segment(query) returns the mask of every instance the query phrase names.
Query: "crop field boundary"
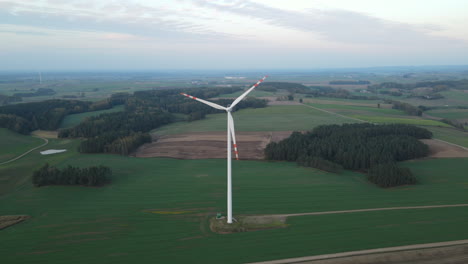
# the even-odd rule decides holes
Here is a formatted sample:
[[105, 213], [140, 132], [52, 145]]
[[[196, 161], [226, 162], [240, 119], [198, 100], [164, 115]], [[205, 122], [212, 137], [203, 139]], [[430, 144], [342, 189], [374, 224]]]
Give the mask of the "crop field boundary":
[[342, 117], [348, 119], [354, 120], [355, 121], [369, 123], [368, 121], [363, 120], [347, 116], [336, 113], [319, 108], [306, 104], [301, 104], [303, 105], [310, 108], [320, 111], [330, 114], [331, 114]]
[[[308, 263], [314, 261], [319, 261], [350, 257], [365, 255], [405, 251], [436, 248], [456, 246], [468, 244], [468, 239], [466, 240], [461, 240], [441, 242], [434, 243], [420, 244], [402, 246], [382, 248], [365, 250], [345, 252], [340, 253], [311, 256], [278, 260], [260, 262], [250, 263], [251, 264], [273, 264], [296, 263]], [[390, 261], [389, 261], [389, 263], [395, 263]]]
[[43, 140], [44, 140], [44, 143], [39, 146], [33, 148], [18, 156], [14, 158], [4, 162], [0, 163], [0, 165], [4, 165], [5, 164], [10, 163], [19, 159], [25, 156], [31, 152], [42, 147], [47, 145], [49, 143], [48, 139], [36, 136], [34, 136]]
[[452, 143], [442, 140], [433, 138], [433, 140], [434, 140], [448, 144], [454, 146], [461, 148], [468, 151], [468, 148], [465, 147], [457, 144]]
[[279, 218], [286, 217], [302, 216], [319, 215], [336, 214], [349, 213], [367, 212], [378, 211], [400, 210], [419, 209], [428, 209], [439, 208], [462, 207], [468, 207], [468, 204], [449, 204], [447, 205], [439, 205], [417, 206], [395, 207], [372, 208], [365, 209], [345, 210], [334, 211], [312, 212], [306, 213], [284, 214], [266, 215], [264, 216], [277, 217]]

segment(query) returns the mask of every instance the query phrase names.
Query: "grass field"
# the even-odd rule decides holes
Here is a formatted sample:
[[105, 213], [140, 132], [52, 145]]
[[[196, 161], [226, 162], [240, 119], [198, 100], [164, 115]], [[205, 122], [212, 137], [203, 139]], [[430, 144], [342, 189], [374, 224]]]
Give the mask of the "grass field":
[[117, 112], [123, 111], [124, 109], [124, 105], [119, 105], [109, 109], [101, 110], [97, 111], [87, 112], [76, 114], [67, 115], [61, 123], [59, 128], [69, 128], [77, 125], [85, 119], [85, 118], [93, 116], [97, 116], [101, 114]]
[[434, 138], [440, 139], [448, 142], [463, 146], [468, 148], [468, 132], [465, 132], [451, 128], [432, 127], [428, 127], [428, 128], [433, 134]]
[[376, 123], [389, 123], [408, 124], [413, 125], [428, 126], [447, 127], [451, 127], [450, 125], [443, 123], [439, 121], [423, 119], [409, 118], [392, 117], [378, 116], [370, 116], [356, 115], [352, 115], [351, 117], [367, 121], [367, 122]]
[[[276, 96], [280, 94], [281, 93], [276, 93], [264, 91], [259, 90], [255, 90], [250, 93], [249, 92], [249, 96], [254, 97], [263, 97]], [[244, 90], [238, 92], [227, 94], [220, 95], [217, 97], [225, 97], [229, 98], [238, 97], [243, 93], [246, 91]]]
[[[36, 153], [6, 167], [0, 167], [0, 181], [16, 179], [16, 183], [0, 196], [0, 211], [4, 214], [25, 214], [33, 216], [30, 220], [1, 231], [0, 242], [0, 255], [5, 263], [127, 263], [136, 259], [143, 262], [174, 263], [189, 263], [195, 259], [201, 263], [234, 263], [320, 254], [379, 247], [460, 239], [468, 238], [468, 211], [464, 208], [430, 209], [425, 210], [374, 212], [342, 215], [292, 217], [288, 222], [289, 228], [223, 235], [211, 233], [207, 225], [208, 216], [225, 211], [225, 160], [142, 159], [112, 155], [82, 155], [73, 150], [77, 141], [52, 140], [51, 147], [71, 149], [66, 153], [42, 157]], [[241, 161], [233, 163], [234, 179], [234, 214], [256, 214], [289, 213], [399, 206], [468, 203], [466, 169], [468, 159], [440, 159], [404, 163], [420, 178], [421, 184], [384, 190], [367, 183], [363, 175], [355, 172], [345, 172], [339, 175], [298, 167], [294, 163]], [[113, 184], [100, 188], [68, 187], [57, 186], [33, 188], [29, 181], [30, 171], [46, 162], [62, 166], [68, 165], [87, 166], [103, 164], [113, 168]]]
[[16, 133], [4, 128], [0, 128], [0, 163], [11, 159], [27, 151], [44, 143], [44, 141], [38, 138], [23, 135]]
[[455, 109], [451, 108], [453, 109], [439, 109], [427, 111], [426, 113], [432, 116], [449, 119], [468, 119], [468, 109]]
[[375, 105], [369, 106], [347, 105], [339, 104], [323, 104], [309, 103], [307, 104], [318, 108], [323, 109], [344, 115], [349, 115], [349, 116], [358, 114], [369, 115], [390, 115], [395, 116], [399, 115], [403, 116], [407, 116], [403, 111], [395, 109], [385, 108], [379, 108]]
[[[345, 118], [339, 117], [335, 115], [326, 113], [300, 105], [287, 105], [283, 106], [270, 106], [265, 108], [249, 109], [244, 109], [233, 113], [233, 117], [235, 121], [235, 127], [236, 131], [286, 131], [295, 130], [299, 131], [306, 130], [310, 130], [319, 125], [330, 124], [352, 123], [353, 121]], [[172, 134], [211, 131], [226, 131], [226, 113], [215, 114], [207, 115], [206, 119], [192, 122], [180, 122], [171, 124], [154, 130], [155, 134]]]

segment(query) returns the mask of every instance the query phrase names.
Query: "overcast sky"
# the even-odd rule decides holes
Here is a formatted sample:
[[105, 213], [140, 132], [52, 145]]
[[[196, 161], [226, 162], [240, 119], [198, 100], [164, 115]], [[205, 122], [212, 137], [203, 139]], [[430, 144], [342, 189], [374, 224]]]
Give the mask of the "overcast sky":
[[0, 70], [58, 70], [105, 69], [109, 70], [142, 69], [299, 69], [412, 65], [468, 65], [468, 0], [247, 0], [243, 1], [199, 0], [33, 0], [0, 0]]

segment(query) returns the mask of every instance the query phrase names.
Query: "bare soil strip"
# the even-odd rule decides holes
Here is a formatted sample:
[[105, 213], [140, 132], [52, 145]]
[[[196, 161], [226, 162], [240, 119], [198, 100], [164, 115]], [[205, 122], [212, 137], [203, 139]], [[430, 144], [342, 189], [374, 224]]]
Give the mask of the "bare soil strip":
[[45, 141], [43, 144], [37, 147], [33, 148], [22, 154], [14, 158], [4, 162], [0, 163], [0, 165], [3, 165], [17, 160], [25, 156], [31, 152], [44, 146], [48, 144], [48, 139], [37, 136], [39, 138]]
[[458, 145], [443, 141], [435, 139], [423, 139], [422, 142], [429, 146], [429, 157], [436, 158], [462, 157], [468, 157], [468, 149], [464, 147]]
[[[137, 157], [166, 157], [182, 159], [191, 159], [226, 158], [226, 132], [202, 132], [200, 133], [192, 133], [173, 135], [166, 135], [154, 139], [152, 143], [141, 146], [133, 155]], [[288, 137], [293, 132], [289, 131], [274, 132], [237, 132], [236, 139], [239, 151], [239, 158], [243, 160], [255, 160], [264, 158], [264, 149], [269, 142], [276, 142]]]
[[10, 226], [14, 225], [23, 221], [30, 218], [30, 216], [26, 215], [8, 215], [4, 216], [0, 216], [0, 230], [1, 230]]
[[307, 263], [312, 264], [316, 263], [327, 264], [373, 264], [377, 263], [382, 264], [410, 263], [419, 264], [443, 264], [447, 263], [456, 264], [465, 264], [468, 259], [468, 240], [459, 240], [457, 241], [452, 241], [433, 243], [402, 246], [356, 251], [338, 253], [286, 259], [270, 261], [251, 263], [252, 264], [273, 264], [296, 263]]

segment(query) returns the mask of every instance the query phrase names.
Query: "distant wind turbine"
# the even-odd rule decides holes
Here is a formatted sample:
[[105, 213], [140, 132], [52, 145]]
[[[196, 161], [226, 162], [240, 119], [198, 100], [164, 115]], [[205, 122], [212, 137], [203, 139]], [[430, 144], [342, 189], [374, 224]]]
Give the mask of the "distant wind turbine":
[[227, 208], [228, 206], [227, 215], [227, 223], [230, 224], [232, 223], [232, 179], [231, 175], [232, 170], [231, 165], [231, 136], [233, 141], [234, 151], [238, 161], [238, 154], [235, 136], [234, 123], [231, 113], [233, 108], [244, 98], [256, 87], [262, 83], [268, 76], [265, 76], [261, 79], [245, 92], [240, 96], [236, 99], [233, 102], [230, 106], [226, 107], [221, 106], [217, 104], [204, 100], [198, 98], [184, 93], [180, 93], [185, 96], [203, 103], [212, 107], [216, 109], [223, 110], [227, 111]]

